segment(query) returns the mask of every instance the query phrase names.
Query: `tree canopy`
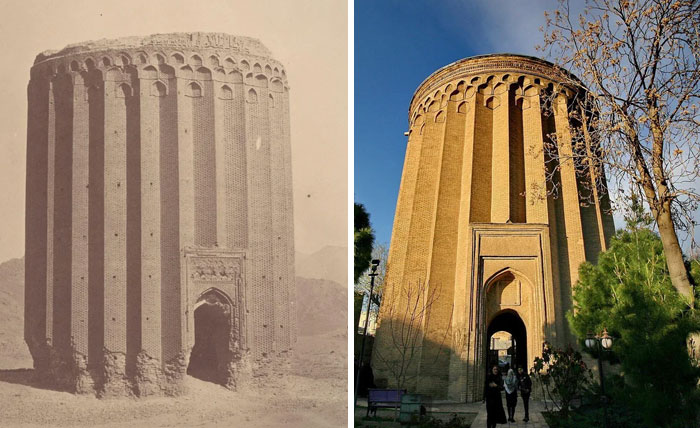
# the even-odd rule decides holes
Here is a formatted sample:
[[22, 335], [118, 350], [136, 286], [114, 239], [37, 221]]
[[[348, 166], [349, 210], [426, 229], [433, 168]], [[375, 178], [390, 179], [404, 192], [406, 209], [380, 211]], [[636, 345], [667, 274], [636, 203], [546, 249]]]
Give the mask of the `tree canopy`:
[[574, 310], [567, 315], [573, 330], [582, 343], [588, 333], [600, 333], [605, 327], [614, 339], [612, 351], [622, 366], [629, 402], [636, 405], [647, 426], [673, 426], [667, 415], [672, 414], [680, 421], [693, 420], [700, 405], [700, 392], [697, 387], [700, 370], [689, 354], [688, 338], [700, 331], [700, 319], [695, 311], [689, 311], [684, 299], [673, 286], [670, 279], [661, 240], [655, 233], [645, 227], [643, 218], [627, 230], [620, 231], [613, 237], [609, 250], [600, 255], [597, 265], [587, 263], [581, 266], [579, 282], [574, 286]]
[[370, 221], [370, 217], [363, 204], [358, 203], [354, 203], [354, 283], [357, 283], [360, 277], [370, 265], [372, 257], [372, 250], [374, 242], [374, 233], [371, 227]]

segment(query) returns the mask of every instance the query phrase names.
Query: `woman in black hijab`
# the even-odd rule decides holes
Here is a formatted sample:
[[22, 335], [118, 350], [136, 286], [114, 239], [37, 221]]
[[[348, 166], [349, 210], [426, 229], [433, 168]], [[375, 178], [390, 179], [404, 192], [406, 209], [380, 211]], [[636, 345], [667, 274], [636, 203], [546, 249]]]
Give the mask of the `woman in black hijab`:
[[503, 381], [499, 372], [498, 366], [494, 365], [492, 368], [491, 373], [487, 375], [484, 394], [487, 412], [487, 428], [495, 428], [497, 424], [504, 424], [507, 422], [505, 412], [503, 406], [501, 392], [503, 388]]

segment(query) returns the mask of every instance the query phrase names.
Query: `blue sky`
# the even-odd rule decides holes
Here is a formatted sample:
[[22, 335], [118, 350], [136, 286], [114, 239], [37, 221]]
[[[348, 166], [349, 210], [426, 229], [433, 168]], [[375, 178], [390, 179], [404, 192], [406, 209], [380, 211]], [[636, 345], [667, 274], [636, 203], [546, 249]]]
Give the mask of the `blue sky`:
[[[407, 139], [403, 134], [407, 129], [407, 111], [411, 97], [422, 81], [439, 68], [465, 57], [495, 53], [513, 53], [542, 57], [534, 47], [543, 42], [540, 27], [545, 24], [544, 11], [554, 11], [557, 5], [557, 0], [443, 0], [439, 1], [355, 0], [354, 15], [354, 136], [354, 200], [364, 204], [369, 211], [377, 242], [389, 244]], [[691, 248], [687, 233], [680, 232], [679, 237], [685, 253]], [[616, 228], [624, 227], [622, 212], [615, 211], [614, 217]], [[572, 2], [572, 9], [583, 7], [583, 2]], [[700, 226], [695, 231], [695, 240], [700, 242]], [[695, 221], [700, 223], [700, 209], [694, 213]]]
[[476, 55], [505, 52], [538, 56], [534, 46], [541, 42], [542, 36], [538, 28], [544, 24], [543, 11], [555, 9], [556, 1], [495, 1], [441, 1], [355, 0], [354, 17], [355, 54], [354, 149], [355, 166], [354, 179], [354, 200], [363, 203], [369, 211], [377, 242], [389, 243], [405, 153], [408, 106], [414, 91], [422, 81], [439, 68], [462, 58]]

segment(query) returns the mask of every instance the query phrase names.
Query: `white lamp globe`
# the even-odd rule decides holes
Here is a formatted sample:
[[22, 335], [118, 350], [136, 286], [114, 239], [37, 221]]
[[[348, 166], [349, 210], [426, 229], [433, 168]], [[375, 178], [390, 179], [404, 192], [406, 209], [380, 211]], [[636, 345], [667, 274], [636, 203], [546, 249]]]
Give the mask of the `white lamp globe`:
[[592, 336], [594, 335], [589, 334], [587, 339], [585, 339], [585, 344], [587, 348], [592, 349], [596, 346], [595, 345], [596, 339]]
[[613, 340], [611, 336], [608, 335], [607, 330], [604, 330], [603, 335], [601, 339], [601, 344], [603, 348], [607, 350], [611, 348]]

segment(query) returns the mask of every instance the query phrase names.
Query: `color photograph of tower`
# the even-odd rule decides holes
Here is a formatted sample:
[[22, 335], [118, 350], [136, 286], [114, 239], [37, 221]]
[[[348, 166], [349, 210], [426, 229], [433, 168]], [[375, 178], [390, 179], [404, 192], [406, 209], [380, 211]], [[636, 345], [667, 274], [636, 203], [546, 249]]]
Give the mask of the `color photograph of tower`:
[[239, 381], [272, 363], [285, 360], [296, 342], [294, 240], [288, 86], [285, 69], [257, 39], [218, 33], [173, 33], [80, 43], [39, 54], [31, 70], [28, 92], [26, 235], [25, 337], [39, 374], [65, 390], [101, 395], [169, 395], [181, 393], [185, 373], [234, 389]]
[[400, 380], [406, 389], [435, 398], [461, 402], [482, 400], [490, 340], [495, 332], [506, 331], [514, 339], [511, 361], [521, 367], [531, 368], [545, 341], [561, 346], [574, 342], [565, 317], [572, 306], [572, 287], [578, 279], [578, 268], [584, 261], [595, 262], [600, 251], [604, 251], [615, 231], [608, 196], [597, 192], [606, 179], [601, 168], [576, 165], [571, 135], [578, 125], [571, 121], [567, 109], [576, 92], [566, 85], [566, 72], [539, 58], [508, 54], [496, 54], [466, 58], [439, 69], [418, 86], [410, 102], [408, 139], [392, 234], [382, 300], [372, 356], [376, 380], [393, 388]]

